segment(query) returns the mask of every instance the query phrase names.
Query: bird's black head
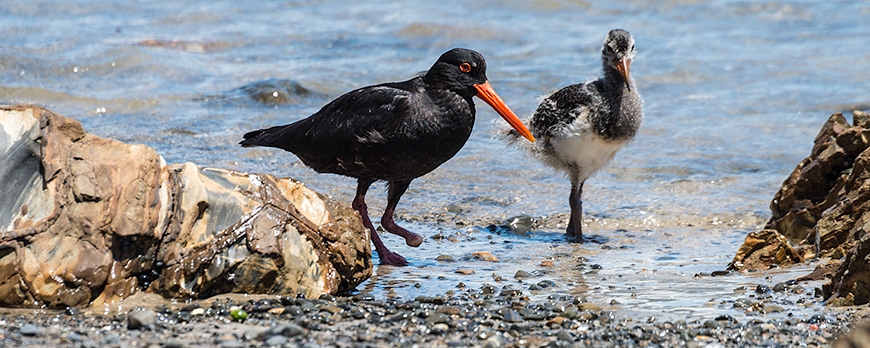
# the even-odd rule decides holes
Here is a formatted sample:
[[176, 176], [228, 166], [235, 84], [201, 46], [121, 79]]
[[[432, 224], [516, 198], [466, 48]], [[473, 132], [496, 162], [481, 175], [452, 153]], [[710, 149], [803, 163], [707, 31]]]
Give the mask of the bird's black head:
[[531, 133], [510, 109], [498, 95], [488, 81], [486, 74], [486, 63], [484, 57], [478, 52], [462, 48], [454, 48], [444, 53], [422, 78], [428, 88], [451, 91], [466, 99], [471, 109], [471, 114], [474, 115], [474, 105], [471, 99], [476, 96], [488, 104], [517, 131], [530, 141], [535, 141]]
[[614, 29], [609, 32], [605, 38], [602, 50], [602, 58], [605, 68], [611, 68], [617, 70], [630, 90], [630, 82], [630, 65], [636, 54], [635, 47], [635, 42], [632, 36], [628, 31], [621, 29]]
[[469, 99], [478, 93], [474, 85], [487, 83], [486, 70], [486, 63], [483, 55], [473, 50], [461, 48], [454, 48], [442, 54], [436, 62], [428, 71], [424, 77], [424, 81], [429, 85], [437, 88], [450, 90], [464, 97]]

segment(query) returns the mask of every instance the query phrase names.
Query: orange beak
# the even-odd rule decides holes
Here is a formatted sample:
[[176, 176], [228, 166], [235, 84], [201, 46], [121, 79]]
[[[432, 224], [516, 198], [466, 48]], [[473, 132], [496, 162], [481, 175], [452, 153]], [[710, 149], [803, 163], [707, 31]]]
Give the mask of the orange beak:
[[631, 88], [629, 80], [630, 73], [630, 69], [631, 59], [621, 59], [616, 63], [616, 68], [623, 78], [625, 82], [627, 89], [631, 92]]
[[488, 81], [482, 84], [475, 84], [474, 86], [477, 91], [477, 96], [488, 104], [521, 135], [531, 142], [535, 142], [535, 138], [528, 129], [522, 122], [497, 94]]

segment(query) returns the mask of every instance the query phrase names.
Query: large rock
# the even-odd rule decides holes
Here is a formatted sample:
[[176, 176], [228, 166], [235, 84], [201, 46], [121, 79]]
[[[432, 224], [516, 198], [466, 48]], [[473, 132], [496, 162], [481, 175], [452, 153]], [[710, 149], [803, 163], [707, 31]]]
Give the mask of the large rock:
[[760, 270], [769, 268], [771, 264], [782, 265], [789, 265], [802, 262], [804, 261], [800, 254], [793, 248], [785, 237], [777, 231], [772, 229], [764, 229], [764, 230], [753, 232], [747, 235], [743, 244], [737, 252], [731, 264], [732, 269], [743, 269]]
[[[771, 203], [772, 216], [766, 227], [767, 242], [761, 242], [750, 235], [731, 263], [730, 268], [740, 270], [766, 269], [772, 265], [785, 265], [816, 257], [832, 260], [829, 264], [822, 264], [819, 268], [832, 268], [830, 283], [822, 287], [825, 298], [838, 298], [831, 303], [846, 304], [862, 304], [870, 302], [870, 269], [868, 262], [870, 247], [870, 176], [870, 115], [855, 110], [851, 124], [839, 113], [832, 115], [815, 138], [813, 150], [809, 156], [801, 162], [784, 182]], [[776, 248], [790, 257], [772, 258], [765, 252]], [[794, 249], [787, 241], [795, 243]]]
[[355, 213], [315, 193], [297, 181], [260, 174], [248, 174], [216, 169], [201, 169], [192, 164], [167, 165], [155, 151], [147, 146], [126, 144], [85, 133], [80, 123], [34, 106], [0, 106], [0, 274], [0, 306], [77, 306], [115, 302], [143, 289], [175, 298], [199, 298], [227, 292], [262, 293], [313, 296], [350, 290], [370, 276], [372, 268], [368, 234]]

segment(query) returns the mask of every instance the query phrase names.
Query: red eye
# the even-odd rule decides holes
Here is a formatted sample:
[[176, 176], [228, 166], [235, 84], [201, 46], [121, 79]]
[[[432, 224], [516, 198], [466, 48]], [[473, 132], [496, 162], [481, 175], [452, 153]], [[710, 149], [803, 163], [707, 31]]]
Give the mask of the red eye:
[[470, 64], [468, 63], [461, 63], [459, 67], [462, 72], [468, 73], [470, 72], [472, 68]]

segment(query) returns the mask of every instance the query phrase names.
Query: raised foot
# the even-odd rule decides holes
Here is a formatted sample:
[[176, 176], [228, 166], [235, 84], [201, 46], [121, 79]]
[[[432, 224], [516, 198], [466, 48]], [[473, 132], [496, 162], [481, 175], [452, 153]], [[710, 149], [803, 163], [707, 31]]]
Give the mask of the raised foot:
[[409, 233], [411, 234], [406, 237], [405, 236], [406, 243], [408, 246], [415, 247], [419, 247], [422, 243], [424, 238], [420, 235], [415, 233]]
[[390, 233], [395, 234], [404, 238], [407, 245], [413, 247], [417, 247], [422, 244], [423, 238], [421, 235], [411, 232], [404, 228], [396, 224], [391, 215], [386, 213], [385, 214], [381, 221], [381, 226]]
[[409, 264], [407, 260], [402, 256], [393, 252], [387, 251], [383, 253], [378, 253], [381, 265], [405, 266]]

